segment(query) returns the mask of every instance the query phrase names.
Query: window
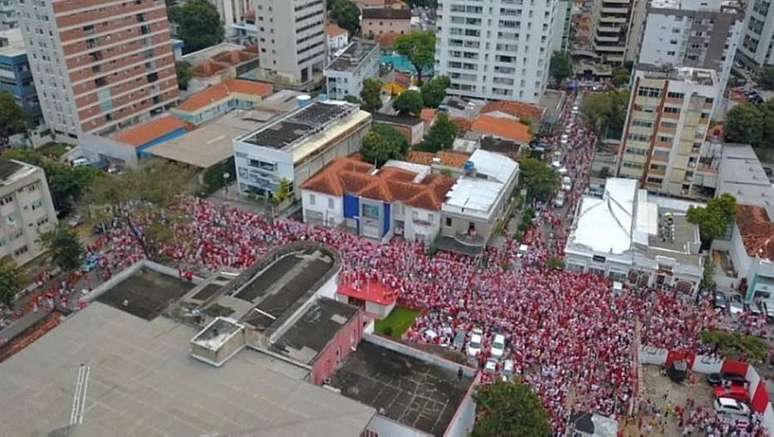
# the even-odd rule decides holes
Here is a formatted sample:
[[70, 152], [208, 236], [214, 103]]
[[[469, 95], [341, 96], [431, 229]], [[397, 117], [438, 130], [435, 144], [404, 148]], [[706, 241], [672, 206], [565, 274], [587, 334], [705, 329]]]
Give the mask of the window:
[[331, 198], [329, 198], [328, 201], [328, 209], [334, 209], [334, 200]]
[[661, 93], [661, 92], [658, 88], [644, 87], [640, 87], [638, 91], [638, 95], [644, 97], [660, 97]]
[[316, 196], [314, 194], [310, 194], [309, 199], [310, 205], [315, 205], [316, 200]]
[[447, 227], [451, 227], [452, 225], [452, 219], [449, 217], [447, 217], [446, 220], [446, 225]]
[[680, 109], [681, 108], [669, 107], [664, 107], [664, 112], [667, 113], [679, 114], [681, 112]]

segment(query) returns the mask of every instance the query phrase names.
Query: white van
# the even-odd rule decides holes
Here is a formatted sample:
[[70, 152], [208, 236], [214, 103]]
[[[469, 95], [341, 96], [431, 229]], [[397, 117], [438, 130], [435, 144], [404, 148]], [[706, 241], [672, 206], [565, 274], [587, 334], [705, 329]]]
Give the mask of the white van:
[[74, 159], [71, 162], [71, 166], [74, 167], [88, 166], [91, 162], [88, 159], [81, 157]]

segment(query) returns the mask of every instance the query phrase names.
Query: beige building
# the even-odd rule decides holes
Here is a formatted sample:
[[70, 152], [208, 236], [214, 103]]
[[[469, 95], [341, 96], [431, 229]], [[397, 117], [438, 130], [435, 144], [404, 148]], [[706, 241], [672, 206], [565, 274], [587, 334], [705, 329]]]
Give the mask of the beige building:
[[594, 0], [592, 6], [592, 48], [600, 61], [607, 64], [620, 65], [627, 61], [635, 61], [637, 56], [636, 49], [642, 31], [646, 13], [647, 0]]
[[43, 249], [38, 240], [40, 234], [51, 231], [57, 224], [56, 212], [53, 205], [44, 171], [41, 168], [17, 161], [0, 160], [0, 258], [8, 257], [18, 265], [24, 264], [39, 255]]
[[654, 192], [683, 197], [703, 197], [705, 179], [709, 182], [716, 172], [707, 162], [711, 162], [711, 144], [705, 143], [719, 85], [715, 70], [685, 67], [667, 70], [640, 63], [636, 68], [632, 93], [628, 109], [622, 144], [619, 154], [617, 176], [639, 179], [642, 187]]
[[376, 38], [383, 35], [393, 33], [393, 34], [404, 35], [410, 33], [411, 23], [411, 12], [409, 9], [377, 8], [369, 8], [362, 11], [361, 25], [362, 33], [365, 37], [372, 38]]

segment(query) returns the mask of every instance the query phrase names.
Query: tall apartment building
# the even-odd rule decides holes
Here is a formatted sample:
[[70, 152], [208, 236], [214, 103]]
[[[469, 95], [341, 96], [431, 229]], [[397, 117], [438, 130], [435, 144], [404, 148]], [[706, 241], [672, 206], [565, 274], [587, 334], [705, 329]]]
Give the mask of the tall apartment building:
[[0, 32], [0, 90], [10, 93], [25, 113], [29, 127], [36, 127], [42, 123], [42, 114], [25, 46], [19, 29], [11, 29]]
[[750, 0], [747, 6], [745, 17], [744, 33], [738, 49], [738, 60], [749, 68], [756, 69], [766, 65], [774, 65], [774, 8], [771, 0]]
[[726, 0], [652, 0], [649, 6], [645, 27], [639, 46], [638, 63], [660, 66], [681, 66], [711, 69], [717, 71], [719, 87], [716, 101], [720, 101], [728, 81], [743, 27], [744, 15], [737, 7], [730, 6]]
[[16, 28], [18, 27], [18, 19], [16, 9], [16, 0], [0, 0], [0, 30], [4, 30]]
[[0, 258], [9, 257], [19, 266], [31, 260], [41, 253], [43, 248], [39, 241], [40, 234], [51, 231], [57, 224], [56, 212], [53, 205], [45, 174], [41, 168], [18, 161], [0, 160], [0, 215], [2, 219], [0, 223]]
[[241, 40], [250, 34], [254, 34], [255, 28], [255, 0], [208, 0], [215, 5], [218, 11], [225, 28], [225, 37], [230, 40], [236, 40], [240, 42], [245, 42]]
[[255, 21], [261, 68], [267, 71], [280, 82], [287, 82], [294, 85], [305, 84], [322, 79], [323, 70], [326, 57], [325, 4], [324, 0], [256, 0], [256, 14]]
[[85, 133], [101, 135], [116, 131], [169, 109], [178, 100], [178, 88], [165, 2], [161, 0], [135, 0], [131, 1], [101, 0], [50, 0], [46, 1], [18, 0], [19, 19], [44, 117], [49, 128], [60, 138], [76, 138]]
[[517, 100], [536, 104], [545, 90], [548, 80], [550, 55], [557, 44], [556, 39], [562, 39], [565, 22], [561, 17], [560, 8], [566, 8], [566, 3], [556, 0], [490, 0], [486, 2], [475, 0], [441, 0], [438, 6], [437, 37], [435, 70], [440, 74], [448, 76], [451, 81], [450, 94], [469, 97], [498, 100]]
[[647, 0], [594, 0], [592, 4], [592, 47], [600, 62], [615, 65], [620, 65], [627, 61], [636, 61], [636, 52], [633, 48], [632, 41], [638, 41], [644, 22]]
[[634, 74], [634, 80], [618, 162], [617, 176], [639, 179], [642, 187], [654, 192], [683, 197], [700, 197], [705, 177], [715, 172], [705, 164], [709, 145], [705, 141], [719, 86], [715, 70], [686, 67], [676, 68], [664, 68], [645, 65], [638, 65]]

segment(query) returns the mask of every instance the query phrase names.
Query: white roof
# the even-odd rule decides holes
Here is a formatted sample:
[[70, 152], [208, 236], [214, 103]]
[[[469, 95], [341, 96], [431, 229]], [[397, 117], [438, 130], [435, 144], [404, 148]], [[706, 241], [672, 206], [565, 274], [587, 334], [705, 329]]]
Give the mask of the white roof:
[[589, 196], [583, 198], [576, 228], [570, 238], [573, 243], [583, 245], [601, 253], [620, 254], [630, 249], [632, 241], [632, 227], [635, 197], [637, 190], [637, 181], [633, 179], [609, 178], [606, 183], [603, 199]]
[[446, 200], [442, 207], [443, 211], [469, 215], [487, 219], [492, 208], [496, 202], [499, 194], [504, 188], [504, 184], [498, 182], [490, 181], [473, 177], [461, 176], [456, 182], [452, 188], [447, 194]]
[[518, 171], [518, 165], [516, 162], [504, 155], [480, 149], [478, 149], [471, 155], [469, 160], [473, 162], [476, 172], [485, 175], [489, 178], [493, 178], [502, 183], [506, 183], [514, 173]]

